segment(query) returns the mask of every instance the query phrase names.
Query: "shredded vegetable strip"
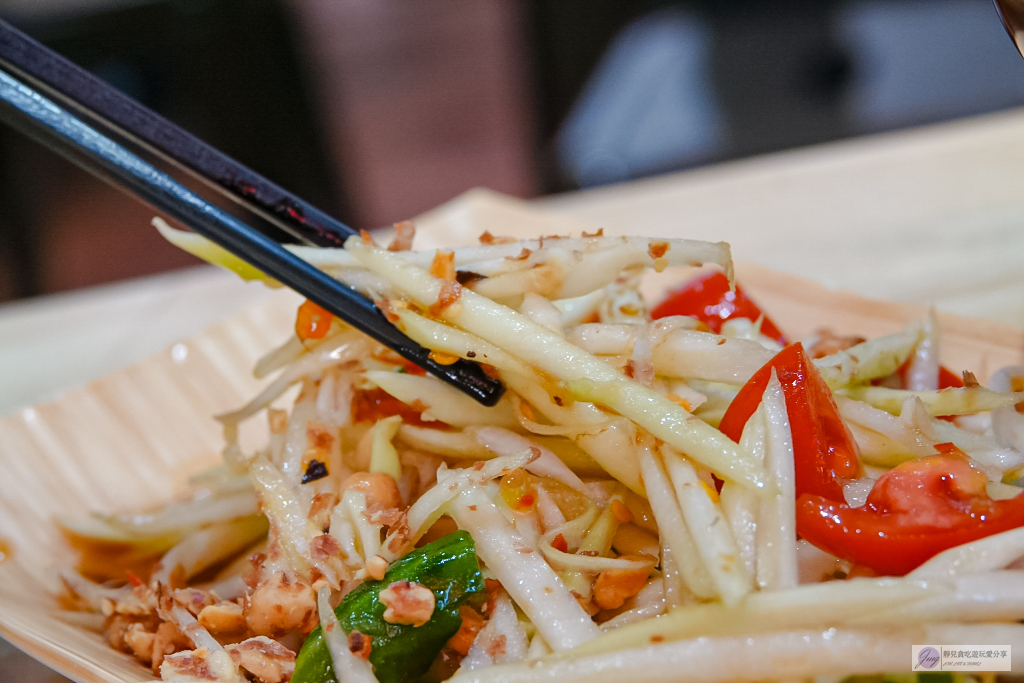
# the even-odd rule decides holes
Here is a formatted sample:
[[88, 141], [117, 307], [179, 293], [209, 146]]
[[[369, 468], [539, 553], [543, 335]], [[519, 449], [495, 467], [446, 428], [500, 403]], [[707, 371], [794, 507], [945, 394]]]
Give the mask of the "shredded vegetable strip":
[[329, 650], [333, 667], [337, 680], [343, 683], [378, 683], [369, 661], [356, 656], [350, 651], [348, 640], [330, 604], [330, 590], [325, 586], [319, 589], [317, 595], [317, 608], [323, 636]]
[[[757, 488], [764, 488], [764, 475], [760, 465], [749, 461], [730, 440], [668, 399], [628, 379], [589, 354], [584, 353], [554, 333], [509, 309], [468, 291], [463, 291], [457, 303], [444, 309], [441, 314], [444, 319], [507, 350], [550, 375], [567, 382], [576, 382], [581, 389], [599, 393], [602, 402], [723, 476]], [[345, 246], [364, 266], [392, 281], [399, 290], [416, 303], [427, 308], [435, 304], [441, 291], [441, 282], [421, 269], [407, 264], [385, 251], [351, 238]]]
[[621, 683], [624, 670], [635, 680], [651, 683], [674, 683], [684, 671], [686, 680], [701, 683], [724, 683], [737, 680], [759, 680], [832, 676], [840, 677], [860, 673], [881, 673], [905, 670], [912, 644], [930, 642], [998, 642], [1011, 644], [1012, 648], [1024, 647], [1024, 626], [952, 626], [938, 625], [865, 631], [842, 629], [807, 630], [724, 638], [700, 638], [674, 643], [653, 645], [641, 649], [594, 655], [582, 659], [529, 666], [503, 666], [458, 675], [450, 680], [454, 683], [534, 683], [538, 681], [558, 681], [562, 683]]
[[[308, 301], [299, 308], [293, 336], [256, 362], [257, 378], [277, 374], [243, 407], [220, 416], [226, 444], [220, 465], [192, 478], [193, 497], [152, 511], [63, 521], [64, 532], [83, 558], [78, 570], [61, 573], [68, 622], [102, 629], [105, 639], [169, 681], [393, 683], [416, 679], [476, 683], [645, 683], [828, 680], [905, 671], [911, 645], [931, 642], [1010, 646], [1015, 669], [1024, 668], [1024, 530], [1012, 527], [1024, 518], [1024, 367], [1003, 367], [984, 388], [969, 371], [957, 383], [939, 362], [940, 328], [935, 313], [901, 332], [868, 340], [819, 329], [804, 351], [760, 332], [769, 317], [742, 294], [692, 281], [655, 309], [694, 312], [654, 319], [642, 271], [717, 263], [733, 285], [729, 247], [723, 243], [592, 236], [517, 241], [484, 233], [480, 246], [411, 252], [415, 227], [403, 221], [386, 251], [364, 233], [339, 250], [289, 246], [290, 251], [372, 298], [389, 320], [443, 364], [472, 359], [507, 389], [495, 407], [484, 407]], [[172, 243], [247, 277], [277, 284], [207, 240], [157, 221], [157, 228]], [[261, 450], [246, 452], [243, 422], [262, 412], [270, 438]], [[716, 427], [741, 413], [748, 418], [736, 444]], [[804, 352], [829, 388], [799, 389], [808, 379]], [[297, 384], [294, 403], [285, 411], [276, 402]]]
[[718, 593], [725, 604], [734, 604], [753, 589], [753, 579], [740, 560], [740, 552], [712, 488], [700, 480], [696, 471], [691, 463], [666, 447], [663, 451], [663, 458], [685, 521], [692, 535], [700, 557]]
[[528, 616], [549, 646], [556, 651], [566, 650], [577, 646], [597, 636], [599, 629], [539, 553], [534, 550], [506, 519], [488, 495], [480, 487], [472, 487], [461, 493], [452, 503], [451, 514], [460, 527], [470, 532], [476, 545], [477, 553], [509, 593], [515, 602]]
[[782, 387], [772, 369], [772, 377], [765, 391], [762, 401], [767, 434], [765, 456], [765, 462], [773, 488], [779, 492], [773, 499], [763, 499], [758, 515], [757, 536], [757, 583], [763, 589], [777, 589], [790, 588], [797, 585], [795, 499], [795, 481], [793, 455], [793, 441]]
[[699, 558], [699, 553], [672, 491], [671, 484], [661, 464], [649, 448], [641, 445], [639, 457], [649, 500], [661, 534], [662, 544], [667, 547], [684, 583], [688, 589], [700, 598], [714, 598], [717, 594], [714, 583]]

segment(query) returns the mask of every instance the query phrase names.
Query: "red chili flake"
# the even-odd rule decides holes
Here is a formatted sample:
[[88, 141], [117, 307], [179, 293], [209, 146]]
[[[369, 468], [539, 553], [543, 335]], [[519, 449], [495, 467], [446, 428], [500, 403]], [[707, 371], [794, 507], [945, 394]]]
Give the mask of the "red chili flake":
[[558, 534], [552, 541], [551, 546], [556, 550], [563, 552], [568, 552], [568, 546], [566, 540], [562, 534]]

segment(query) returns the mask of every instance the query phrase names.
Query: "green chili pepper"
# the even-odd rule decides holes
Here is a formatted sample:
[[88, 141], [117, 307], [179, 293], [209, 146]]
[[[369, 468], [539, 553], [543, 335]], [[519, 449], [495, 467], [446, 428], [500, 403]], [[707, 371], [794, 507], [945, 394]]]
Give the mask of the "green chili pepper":
[[[364, 583], [345, 597], [335, 610], [341, 626], [346, 634], [355, 630], [372, 638], [370, 662], [380, 683], [402, 683], [415, 680], [426, 672], [445, 644], [461, 627], [459, 608], [469, 596], [483, 591], [484, 583], [472, 539], [466, 531], [458, 531], [414, 551], [392, 564], [381, 581]], [[379, 600], [379, 592], [395, 581], [414, 581], [433, 591], [436, 601], [434, 613], [426, 624], [416, 627], [385, 622], [383, 618], [385, 607]], [[298, 655], [291, 683], [336, 683], [329, 651], [318, 627], [310, 633]]]

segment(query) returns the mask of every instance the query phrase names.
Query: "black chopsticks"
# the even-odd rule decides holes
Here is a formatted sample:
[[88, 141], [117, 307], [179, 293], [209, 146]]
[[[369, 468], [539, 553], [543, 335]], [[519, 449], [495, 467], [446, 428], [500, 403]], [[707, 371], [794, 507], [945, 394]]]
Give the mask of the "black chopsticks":
[[[52, 66], [66, 61], [0, 21], [0, 118], [97, 176], [125, 190], [192, 228], [433, 374], [486, 405], [495, 405], [504, 390], [501, 383], [487, 376], [479, 365], [463, 360], [444, 366], [429, 358], [429, 352], [399, 332], [369, 299], [335, 280], [248, 225], [210, 203], [56, 104], [16, 77], [34, 65]], [[207, 179], [204, 172], [218, 168], [247, 173], [245, 182], [260, 180], [260, 192], [238, 191], [238, 184], [220, 185], [242, 203], [264, 213], [262, 203], [276, 197], [301, 210], [301, 222], [292, 216], [282, 224], [304, 241], [321, 244], [327, 239], [343, 240], [352, 230], [314, 209], [314, 221], [308, 220], [312, 207], [162, 119], [99, 80], [98, 94], [89, 95], [91, 101], [107, 102], [103, 95], [115, 94], [121, 111], [144, 112], [147, 123], [129, 130], [132, 137]], [[158, 141], [170, 139], [182, 141], [181, 134], [195, 142], [180, 159]], [[49, 87], [59, 92], [62, 79], [77, 72], [52, 68], [44, 77], [51, 79]], [[16, 66], [10, 67], [7, 51], [16, 46]], [[92, 111], [88, 104], [79, 100], [75, 104], [84, 111]], [[66, 89], [77, 97], [80, 82]], [[295, 222], [316, 228], [296, 229]], [[319, 222], [322, 216], [330, 222]]]
[[0, 63], [8, 73], [31, 84], [78, 113], [86, 115], [87, 122], [105, 126], [190, 174], [306, 243], [311, 245], [341, 247], [346, 238], [356, 233], [353, 229], [280, 187], [147, 108], [97, 77], [0, 20]]

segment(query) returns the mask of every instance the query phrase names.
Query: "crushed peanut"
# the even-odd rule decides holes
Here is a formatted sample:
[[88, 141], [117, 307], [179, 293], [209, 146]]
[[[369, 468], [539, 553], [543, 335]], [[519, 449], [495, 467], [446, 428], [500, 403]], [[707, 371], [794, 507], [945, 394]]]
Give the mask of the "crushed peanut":
[[261, 584], [247, 597], [244, 609], [246, 622], [250, 630], [255, 634], [277, 637], [296, 630], [307, 632], [317, 624], [316, 595], [309, 585], [296, 579], [287, 573], [280, 572], [273, 575]]
[[379, 593], [379, 601], [387, 607], [382, 618], [389, 623], [413, 625], [415, 627], [421, 626], [429, 621], [435, 608], [435, 597], [432, 591], [426, 587], [418, 583], [406, 581], [399, 581], [391, 584]]
[[[602, 609], [616, 609], [622, 606], [627, 599], [637, 594], [646, 584], [649, 574], [649, 568], [641, 569], [617, 570], [609, 570], [602, 572], [598, 575], [593, 588], [593, 602]], [[624, 559], [646, 559], [639, 556], [624, 556]]]
[[379, 555], [375, 555], [366, 560], [365, 569], [367, 577], [377, 581], [382, 580], [388, 567], [388, 563], [386, 559]]
[[160, 670], [161, 677], [164, 681], [185, 682], [191, 683], [197, 681], [214, 681], [222, 683], [233, 683], [244, 680], [237, 672], [228, 654], [222, 651], [211, 652], [204, 647], [194, 650], [184, 651], [170, 655], [163, 661]]
[[225, 634], [236, 633], [246, 630], [246, 619], [241, 605], [233, 602], [222, 602], [217, 604], [206, 606], [199, 613], [197, 618], [201, 626], [212, 633], [217, 634]]
[[271, 639], [263, 636], [258, 636], [243, 641], [239, 643], [226, 645], [225, 649], [233, 661], [239, 666], [252, 674], [265, 683], [284, 683], [290, 679], [295, 668], [296, 654], [286, 647]]
[[129, 625], [123, 636], [126, 644], [134, 655], [142, 662], [148, 664], [152, 662], [153, 651], [156, 634], [148, 631], [141, 623], [134, 623]]
[[161, 671], [161, 665], [166, 657], [189, 649], [192, 645], [191, 641], [181, 632], [175, 624], [168, 622], [162, 622], [157, 629], [152, 646], [152, 656], [151, 665], [153, 673], [156, 674]]
[[392, 476], [381, 472], [357, 472], [348, 477], [342, 485], [342, 494], [346, 491], [358, 491], [365, 494], [368, 512], [382, 509], [402, 507], [401, 495], [396, 482]]

